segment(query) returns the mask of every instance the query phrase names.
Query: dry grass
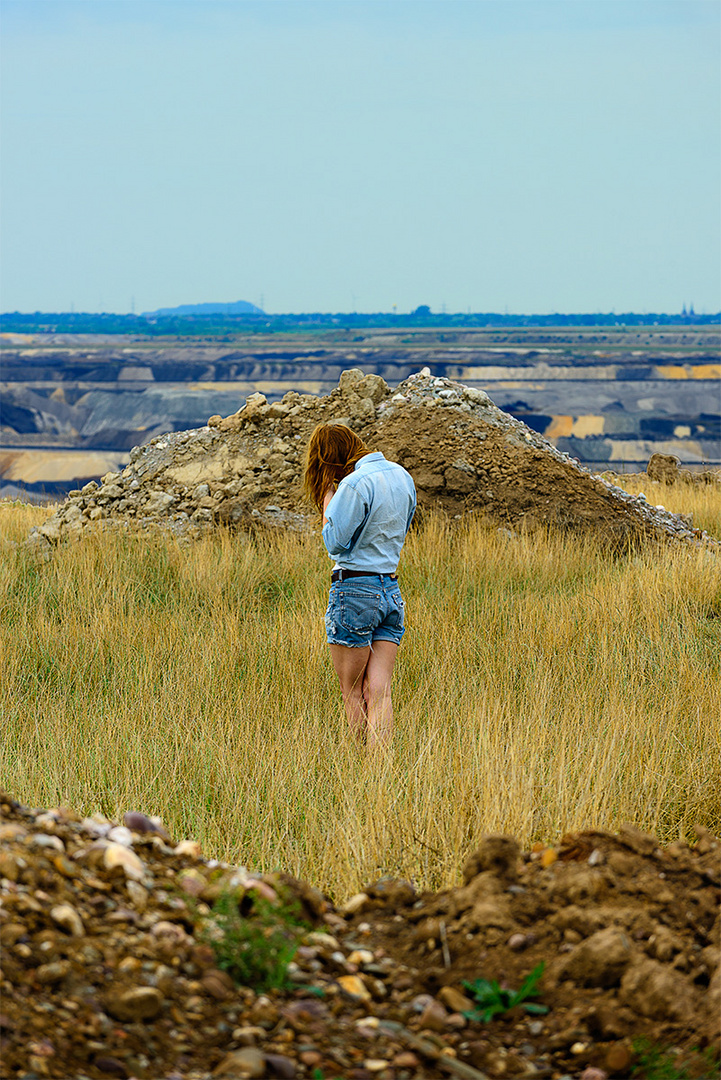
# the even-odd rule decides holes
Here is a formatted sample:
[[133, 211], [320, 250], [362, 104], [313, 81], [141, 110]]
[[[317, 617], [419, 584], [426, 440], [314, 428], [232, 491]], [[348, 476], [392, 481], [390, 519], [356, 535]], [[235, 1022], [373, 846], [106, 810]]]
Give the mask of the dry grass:
[[[507, 829], [526, 843], [578, 827], [613, 827], [629, 819], [667, 839], [689, 835], [696, 820], [718, 831], [721, 821], [721, 560], [698, 550], [655, 551], [611, 559], [592, 544], [541, 535], [510, 539], [477, 523], [453, 529], [433, 520], [408, 539], [401, 567], [409, 630], [399, 656], [394, 690], [397, 723], [392, 756], [383, 764], [368, 762], [347, 740], [339, 695], [326, 653], [323, 628], [329, 569], [318, 537], [288, 536], [274, 543], [219, 536], [187, 547], [159, 537], [104, 535], [58, 549], [46, 564], [5, 542], [0, 570], [0, 618], [3, 628], [0, 767], [4, 783], [18, 799], [37, 806], [68, 804], [85, 813], [100, 810], [115, 817], [132, 808], [160, 814], [176, 837], [197, 837], [208, 855], [266, 869], [283, 867], [342, 898], [379, 873], [402, 874], [433, 888], [457, 881], [459, 865], [482, 832]], [[3, 537], [18, 539], [48, 511], [5, 504], [0, 509]], [[715, 487], [704, 506], [712, 531], [721, 536], [721, 495]], [[684, 513], [693, 490], [678, 490]], [[671, 508], [673, 491], [655, 500]]]

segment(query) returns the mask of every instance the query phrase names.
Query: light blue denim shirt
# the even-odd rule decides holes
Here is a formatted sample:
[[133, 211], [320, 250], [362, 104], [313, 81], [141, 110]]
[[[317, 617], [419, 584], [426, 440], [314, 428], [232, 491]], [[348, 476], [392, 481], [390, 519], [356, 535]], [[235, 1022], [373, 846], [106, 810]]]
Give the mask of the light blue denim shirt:
[[397, 568], [402, 546], [416, 508], [415, 486], [409, 473], [396, 463], [387, 461], [382, 453], [376, 451], [361, 458], [351, 473], [341, 481], [326, 511], [327, 522], [322, 531], [323, 539], [330, 556], [344, 569], [375, 571], [382, 574], [394, 573]]

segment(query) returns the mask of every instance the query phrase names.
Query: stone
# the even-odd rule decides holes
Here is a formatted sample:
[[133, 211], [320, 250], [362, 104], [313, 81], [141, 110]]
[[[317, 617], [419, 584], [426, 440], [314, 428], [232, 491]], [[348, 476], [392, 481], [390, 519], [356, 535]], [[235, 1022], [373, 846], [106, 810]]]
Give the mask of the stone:
[[680, 459], [674, 455], [670, 455], [659, 453], [654, 453], [649, 460], [646, 471], [650, 479], [654, 481], [671, 484], [676, 482], [679, 478], [679, 471]]
[[0, 825], [0, 842], [6, 842], [21, 839], [27, 836], [28, 830], [23, 826], [16, 822], [7, 822]]
[[370, 897], [365, 893], [358, 893], [351, 897], [342, 905], [341, 910], [343, 914], [350, 916], [358, 914], [364, 910], [370, 902]]
[[162, 514], [166, 512], [176, 501], [176, 497], [171, 493], [160, 490], [151, 491], [147, 502], [144, 508], [144, 512], [149, 515]]
[[266, 1077], [265, 1054], [254, 1047], [245, 1047], [227, 1054], [215, 1068], [211, 1074], [215, 1077], [226, 1077], [239, 1080], [250, 1080]]
[[601, 1004], [591, 1009], [585, 1018], [590, 1034], [599, 1041], [610, 1041], [622, 1038], [629, 1032], [629, 1025], [623, 1015], [624, 1010], [610, 1005]]
[[348, 963], [360, 966], [365, 965], [372, 964], [374, 959], [373, 953], [369, 950], [354, 950], [347, 956]]
[[71, 972], [71, 965], [69, 961], [64, 960], [47, 963], [38, 967], [35, 973], [35, 979], [42, 985], [54, 985], [62, 981]]
[[463, 1013], [474, 1008], [474, 1002], [459, 990], [452, 986], [444, 986], [437, 995], [440, 1002], [453, 1013]]
[[8, 851], [0, 851], [0, 878], [5, 878], [10, 881], [17, 882], [20, 871], [22, 868], [21, 864], [22, 860], [12, 853]]
[[183, 840], [178, 843], [174, 849], [174, 855], [185, 856], [196, 859], [200, 858], [202, 851], [201, 846], [197, 841], [189, 840]]
[[201, 982], [204, 989], [210, 996], [219, 1001], [226, 1000], [232, 997], [235, 991], [235, 985], [232, 979], [227, 973], [217, 969], [212, 969], [204, 973]]
[[353, 1001], [362, 1002], [367, 1002], [371, 1000], [371, 995], [364, 983], [357, 975], [343, 975], [338, 977], [337, 982], [345, 995]]
[[125, 826], [116, 826], [111, 828], [107, 835], [109, 840], [127, 847], [131, 847], [133, 843], [133, 837], [130, 829]]
[[118, 1077], [122, 1080], [127, 1080], [129, 1073], [126, 1064], [119, 1059], [108, 1055], [97, 1055], [93, 1061], [93, 1065], [97, 1070], [105, 1075]]
[[660, 846], [657, 838], [643, 832], [635, 826], [629, 823], [621, 824], [619, 831], [619, 837], [624, 845], [640, 855], [651, 855]]
[[58, 836], [39, 833], [35, 833], [27, 838], [28, 845], [33, 847], [53, 849], [57, 851], [64, 852], [65, 848], [63, 841]]
[[446, 1023], [448, 1016], [446, 1009], [438, 1001], [432, 1000], [424, 1009], [420, 1017], [420, 1028], [440, 1033], [446, 1030]]
[[50, 916], [54, 923], [73, 937], [83, 937], [85, 930], [82, 919], [76, 909], [70, 904], [55, 905], [50, 911]]
[[154, 1019], [161, 1012], [164, 998], [162, 993], [157, 987], [139, 986], [124, 990], [110, 989], [106, 999], [106, 1009], [109, 1014], [120, 1021], [129, 1022]]
[[376, 374], [371, 373], [366, 375], [363, 379], [356, 387], [357, 393], [362, 397], [370, 398], [374, 404], [378, 404], [389, 392], [389, 387], [383, 378]]
[[632, 958], [631, 943], [626, 934], [615, 928], [609, 928], [599, 931], [579, 944], [569, 953], [560, 966], [559, 977], [571, 979], [581, 986], [595, 986], [607, 988], [617, 985]]
[[604, 1063], [606, 1068], [611, 1075], [622, 1077], [630, 1075], [634, 1059], [633, 1050], [624, 1044], [618, 1044], [609, 1048], [605, 1056]]
[[123, 869], [126, 877], [138, 881], [142, 879], [145, 871], [141, 860], [131, 849], [116, 843], [110, 843], [103, 849], [103, 864], [109, 870], [119, 867]]
[[413, 1053], [409, 1051], [400, 1051], [392, 1060], [391, 1064], [398, 1069], [417, 1069], [420, 1064], [419, 1058]]
[[482, 838], [478, 848], [468, 857], [463, 867], [464, 884], [468, 884], [475, 876], [483, 872], [488, 871], [505, 881], [515, 881], [518, 874], [518, 862], [520, 855], [520, 851], [517, 841], [512, 837], [500, 834], [486, 836]]
[[126, 884], [127, 891], [132, 905], [137, 911], [141, 913], [146, 909], [148, 901], [148, 893], [146, 889], [136, 881], [129, 879]]
[[286, 1056], [273, 1053], [265, 1053], [265, 1061], [269, 1077], [279, 1078], [279, 1080], [292, 1080], [296, 1075], [297, 1071], [295, 1062]]
[[695, 996], [692, 986], [686, 977], [677, 971], [671, 970], [654, 960], [643, 958], [638, 960], [626, 970], [621, 982], [620, 999], [638, 1013], [649, 1018], [680, 1023], [688, 1023], [696, 1007]]

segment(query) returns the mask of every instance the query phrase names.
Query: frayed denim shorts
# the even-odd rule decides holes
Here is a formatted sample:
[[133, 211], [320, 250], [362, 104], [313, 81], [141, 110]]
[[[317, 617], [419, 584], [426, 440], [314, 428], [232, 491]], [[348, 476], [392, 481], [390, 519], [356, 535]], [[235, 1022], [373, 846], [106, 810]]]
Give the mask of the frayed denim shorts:
[[368, 647], [372, 642], [384, 640], [399, 644], [405, 631], [404, 620], [404, 605], [397, 579], [386, 574], [350, 578], [332, 584], [325, 618], [327, 639], [328, 643], [352, 647]]

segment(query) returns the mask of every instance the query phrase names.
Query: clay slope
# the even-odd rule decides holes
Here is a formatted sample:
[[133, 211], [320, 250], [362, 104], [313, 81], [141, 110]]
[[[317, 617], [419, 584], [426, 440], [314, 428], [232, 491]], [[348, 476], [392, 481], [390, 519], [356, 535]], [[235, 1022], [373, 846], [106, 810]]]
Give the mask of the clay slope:
[[[315, 888], [283, 874], [257, 875], [203, 858], [194, 842], [173, 843], [157, 820], [130, 812], [121, 827], [98, 815], [82, 820], [68, 809], [30, 810], [0, 792], [0, 941], [2, 945], [1, 1076], [99, 1079], [105, 1077], [177, 1080], [254, 1077], [336, 1080], [436, 1080], [440, 1077], [593, 1080], [647, 1075], [644, 1054], [664, 1054], [676, 1077], [705, 1078], [717, 1075], [721, 1000], [719, 929], [720, 843], [702, 828], [694, 848], [677, 841], [662, 850], [655, 838], [626, 825], [618, 835], [597, 831], [568, 835], [555, 847], [522, 854], [512, 837], [486, 836], [465, 864], [463, 886], [420, 896], [409, 882], [381, 878], [338, 909]], [[479, 1017], [467, 983], [483, 978], [515, 990], [543, 963], [530, 1013], [521, 1005], [487, 1020]], [[274, 989], [258, 985], [279, 939], [298, 951]], [[255, 963], [254, 978], [230, 978], [240, 956]], [[241, 930], [231, 949], [221, 897]]]
[[342, 374], [337, 388], [324, 398], [288, 392], [281, 401], [269, 404], [261, 394], [253, 394], [233, 417], [212, 417], [207, 427], [158, 437], [132, 451], [130, 465], [119, 474], [106, 474], [100, 486], [92, 482], [73, 494], [35, 534], [39, 543], [80, 535], [86, 526], [99, 521], [134, 521], [142, 525], [159, 524], [189, 535], [218, 525], [305, 528], [316, 522], [301, 496], [300, 485], [304, 448], [318, 421], [344, 421], [371, 446], [404, 465], [414, 476], [421, 510], [439, 508], [452, 517], [478, 511], [502, 526], [546, 525], [579, 533], [593, 533], [614, 546], [650, 539], [704, 540], [687, 519], [649, 505], [642, 496], [634, 497], [587, 470], [522, 423], [496, 407], [484, 392], [431, 374], [425, 369], [391, 391], [381, 377], [352, 369]]

